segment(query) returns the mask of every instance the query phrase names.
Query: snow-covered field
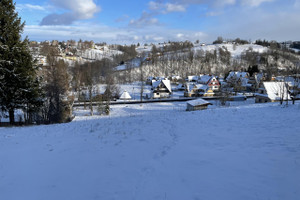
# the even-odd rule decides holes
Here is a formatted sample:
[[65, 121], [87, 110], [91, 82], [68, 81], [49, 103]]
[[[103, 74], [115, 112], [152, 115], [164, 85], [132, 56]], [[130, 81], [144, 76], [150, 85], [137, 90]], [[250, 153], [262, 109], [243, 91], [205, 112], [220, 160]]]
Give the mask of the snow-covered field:
[[77, 117], [73, 122], [66, 124], [12, 128], [0, 128], [0, 199], [14, 200], [23, 199], [36, 199], [49, 200], [58, 199], [67, 200], [118, 199], [123, 200], [158, 199], [181, 200], [185, 199], [200, 200], [268, 200], [297, 200], [300, 195], [300, 103], [283, 108], [278, 103], [262, 104], [252, 104], [221, 108], [215, 107], [202, 111], [188, 112], [184, 111], [186, 103], [158, 103], [156, 104], [130, 105], [118, 105], [112, 106], [111, 116], [101, 116], [87, 117], [83, 116], [83, 111], [76, 111], [82, 115]]

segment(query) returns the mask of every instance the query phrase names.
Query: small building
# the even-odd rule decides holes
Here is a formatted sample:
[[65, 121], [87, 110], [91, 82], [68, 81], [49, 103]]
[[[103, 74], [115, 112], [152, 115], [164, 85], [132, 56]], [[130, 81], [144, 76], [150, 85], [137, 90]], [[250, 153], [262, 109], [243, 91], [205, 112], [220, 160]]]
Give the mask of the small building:
[[203, 95], [206, 91], [207, 90], [207, 86], [206, 85], [191, 83], [193, 84], [189, 83], [188, 83], [187, 82], [186, 87], [184, 94], [185, 97], [194, 97], [203, 96]]
[[260, 87], [257, 94], [256, 92], [255, 102], [258, 103], [274, 102], [281, 101], [281, 100], [284, 101], [291, 100], [290, 94], [288, 92], [288, 88], [287, 83], [283, 82], [263, 82], [261, 89]]
[[173, 75], [175, 76], [170, 77], [170, 80], [174, 83], [179, 83], [177, 82], [182, 81], [182, 78], [179, 76]]
[[152, 89], [151, 87], [152, 92], [151, 97], [155, 99], [160, 98], [169, 98], [172, 92], [170, 80], [160, 80], [158, 81], [152, 82]]
[[201, 74], [198, 80], [198, 83], [203, 84], [208, 84], [209, 80], [213, 77], [210, 75]]
[[191, 82], [197, 82], [199, 77], [197, 76], [188, 76], [186, 79], [186, 81]]
[[207, 97], [211, 97], [216, 95], [215, 91], [212, 90], [212, 88], [208, 88], [204, 94], [203, 96]]
[[152, 85], [152, 82], [157, 80], [156, 79], [155, 77], [149, 76], [146, 80], [146, 84], [148, 85]]
[[265, 80], [264, 74], [262, 73], [255, 73], [249, 78], [248, 83], [249, 84], [247, 84], [250, 90], [250, 91], [254, 92], [258, 90], [256, 89], [258, 89], [261, 82]]
[[240, 78], [244, 78], [249, 79], [249, 73], [247, 72], [243, 72], [231, 71], [227, 77], [226, 76], [226, 81], [229, 83], [235, 84]]
[[176, 88], [178, 91], [185, 91], [186, 89], [186, 84], [183, 84], [179, 83]]
[[124, 91], [120, 97], [120, 100], [131, 100], [132, 98], [128, 92], [126, 91]]
[[211, 77], [211, 78], [208, 82], [207, 84], [210, 89], [214, 91], [219, 91], [220, 87], [220, 83], [216, 77], [215, 76]]
[[201, 98], [193, 100], [190, 101], [187, 101], [187, 107], [186, 111], [191, 111], [202, 110], [207, 109], [208, 105], [212, 105], [211, 103]]

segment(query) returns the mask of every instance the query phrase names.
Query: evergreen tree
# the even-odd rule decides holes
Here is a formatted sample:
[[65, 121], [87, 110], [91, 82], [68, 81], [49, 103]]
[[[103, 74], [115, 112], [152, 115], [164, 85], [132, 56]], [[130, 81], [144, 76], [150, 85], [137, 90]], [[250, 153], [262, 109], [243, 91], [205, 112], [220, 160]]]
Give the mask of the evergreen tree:
[[24, 23], [22, 23], [20, 18], [15, 10], [15, 5], [12, 0], [1, 0], [0, 3], [0, 104], [1, 110], [9, 112], [9, 118], [12, 125], [15, 121], [14, 116], [15, 109], [23, 109], [28, 113], [36, 109], [40, 104], [39, 82], [36, 75], [37, 69], [34, 67], [32, 58], [30, 54], [28, 43], [28, 39], [21, 41], [21, 34], [24, 27]]

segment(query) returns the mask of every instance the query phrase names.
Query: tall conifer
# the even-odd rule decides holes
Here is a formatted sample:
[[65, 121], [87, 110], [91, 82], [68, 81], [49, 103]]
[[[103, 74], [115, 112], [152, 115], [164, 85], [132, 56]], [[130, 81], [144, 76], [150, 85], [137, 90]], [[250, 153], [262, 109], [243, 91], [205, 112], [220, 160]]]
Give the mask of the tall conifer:
[[11, 124], [15, 123], [14, 114], [15, 109], [22, 109], [30, 113], [34, 108], [40, 104], [39, 96], [40, 96], [39, 82], [36, 75], [37, 69], [34, 67], [33, 62], [28, 45], [28, 39], [21, 40], [21, 36], [24, 26], [24, 22], [21, 22], [21, 19], [15, 9], [15, 5], [12, 0], [1, 0], [0, 3], [0, 106], [1, 110], [8, 112], [10, 121]]

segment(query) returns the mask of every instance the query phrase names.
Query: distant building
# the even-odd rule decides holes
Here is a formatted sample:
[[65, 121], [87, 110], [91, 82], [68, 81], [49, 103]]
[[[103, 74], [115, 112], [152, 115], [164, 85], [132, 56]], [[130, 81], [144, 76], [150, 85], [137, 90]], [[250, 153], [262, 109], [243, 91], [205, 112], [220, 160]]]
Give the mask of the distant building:
[[213, 90], [214, 91], [219, 91], [220, 89], [220, 83], [216, 77], [214, 76], [212, 77], [211, 78], [208, 82], [207, 84], [209, 88]]
[[211, 103], [203, 99], [199, 98], [199, 99], [192, 100], [187, 102], [187, 109], [185, 110], [190, 111], [202, 110], [207, 109], [208, 105], [212, 105]]
[[185, 97], [194, 97], [203, 96], [207, 89], [207, 86], [202, 84], [190, 83], [186, 83], [186, 88], [184, 94]]
[[170, 80], [158, 80], [160, 81], [156, 81], [152, 82], [152, 86], [151, 91], [152, 89], [151, 97], [155, 99], [158, 98], [169, 98], [172, 92]]
[[288, 87], [286, 83], [284, 82], [263, 82], [261, 89], [260, 87], [257, 94], [256, 92], [255, 102], [257, 103], [274, 102], [282, 100], [284, 101], [289, 100], [291, 100], [290, 94], [288, 92]]
[[191, 82], [197, 82], [199, 77], [197, 76], [188, 76], [186, 79], [186, 81]]
[[132, 98], [128, 92], [126, 91], [125, 91], [121, 94], [120, 99], [121, 100], [131, 100]]

